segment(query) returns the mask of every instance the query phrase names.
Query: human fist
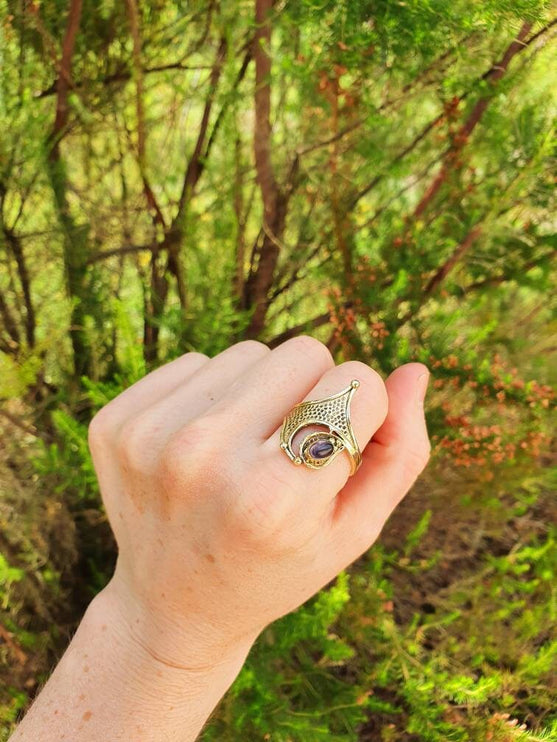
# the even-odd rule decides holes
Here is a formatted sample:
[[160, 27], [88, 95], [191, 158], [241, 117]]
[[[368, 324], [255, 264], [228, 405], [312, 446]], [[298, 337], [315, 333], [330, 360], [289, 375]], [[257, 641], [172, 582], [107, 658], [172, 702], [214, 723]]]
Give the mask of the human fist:
[[[200, 353], [188, 353], [150, 373], [102, 408], [90, 422], [89, 443], [106, 511], [118, 545], [118, 559], [114, 575], [107, 588], [119, 605], [119, 612], [134, 638], [158, 660], [175, 667], [200, 668], [214, 665], [237, 645], [249, 646], [266, 625], [302, 604], [371, 546], [392, 511], [427, 463], [430, 449], [422, 406], [429, 374], [422, 364], [410, 363], [395, 370], [385, 382], [367, 365], [355, 360], [336, 365], [325, 345], [308, 336], [299, 336], [271, 350], [259, 341], [241, 341], [211, 359]], [[361, 382], [351, 402], [351, 422], [364, 459], [355, 476], [350, 476], [350, 458], [344, 450], [321, 470], [294, 465], [280, 448], [280, 430], [284, 417], [298, 401], [324, 398], [345, 389], [354, 378]]]

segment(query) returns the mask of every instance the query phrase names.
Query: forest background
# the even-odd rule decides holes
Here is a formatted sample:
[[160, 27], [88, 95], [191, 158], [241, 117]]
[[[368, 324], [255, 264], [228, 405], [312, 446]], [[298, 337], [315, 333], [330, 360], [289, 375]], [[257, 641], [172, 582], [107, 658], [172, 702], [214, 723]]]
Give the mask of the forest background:
[[0, 739], [5, 739], [63, 652], [87, 603], [110, 577], [116, 555], [87, 448], [87, 424], [96, 410], [151, 369], [191, 349], [212, 355], [244, 337], [274, 345], [299, 333], [312, 334], [328, 345], [337, 360], [363, 359], [384, 375], [401, 363], [420, 359], [433, 371], [426, 411], [434, 449], [429, 467], [385, 528], [378, 544], [310, 602], [267, 629], [203, 734], [203, 741], [518, 741], [557, 740], [557, 654], [555, 448], [549, 423], [555, 384], [555, 217], [556, 7], [540, 0], [336, 0], [0, 0]]

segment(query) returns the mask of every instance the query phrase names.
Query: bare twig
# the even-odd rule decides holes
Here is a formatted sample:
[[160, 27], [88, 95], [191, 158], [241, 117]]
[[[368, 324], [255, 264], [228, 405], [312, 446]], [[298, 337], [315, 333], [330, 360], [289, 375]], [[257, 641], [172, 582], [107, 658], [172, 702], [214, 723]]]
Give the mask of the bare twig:
[[[511, 61], [519, 52], [525, 49], [530, 42], [526, 42], [526, 38], [532, 27], [531, 23], [524, 23], [521, 28], [516, 39], [511, 42], [501, 59], [497, 62], [483, 75], [483, 79], [493, 84], [497, 83], [505, 74]], [[414, 218], [420, 217], [435, 197], [451, 171], [455, 158], [455, 151], [452, 146], [445, 154], [444, 162], [439, 172], [433, 180], [415, 209]], [[491, 100], [491, 96], [484, 96], [477, 101], [455, 138], [460, 143], [457, 145], [460, 149], [468, 140], [470, 136], [482, 118]]]
[[159, 225], [165, 230], [167, 225], [148, 178], [146, 163], [146, 134], [143, 97], [142, 45], [141, 40], [139, 13], [136, 0], [126, 0], [126, 5], [133, 45], [133, 77], [135, 81], [136, 91], [137, 144], [137, 158], [145, 197], [155, 225]]

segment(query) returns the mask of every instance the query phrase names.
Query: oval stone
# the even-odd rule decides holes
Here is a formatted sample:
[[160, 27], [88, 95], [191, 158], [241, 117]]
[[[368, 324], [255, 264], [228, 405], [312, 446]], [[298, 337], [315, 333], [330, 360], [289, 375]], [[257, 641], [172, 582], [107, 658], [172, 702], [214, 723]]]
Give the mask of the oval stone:
[[308, 451], [311, 457], [315, 459], [322, 459], [327, 457], [331, 455], [334, 451], [334, 447], [332, 443], [328, 440], [319, 440], [311, 445]]

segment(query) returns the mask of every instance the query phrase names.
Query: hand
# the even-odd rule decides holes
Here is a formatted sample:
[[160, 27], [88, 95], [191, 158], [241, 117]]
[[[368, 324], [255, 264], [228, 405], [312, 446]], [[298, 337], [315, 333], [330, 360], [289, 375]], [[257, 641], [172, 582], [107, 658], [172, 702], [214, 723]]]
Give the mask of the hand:
[[[214, 666], [237, 646], [249, 646], [267, 624], [299, 606], [371, 546], [391, 512], [428, 462], [429, 444], [422, 406], [429, 374], [422, 364], [408, 364], [395, 370], [385, 383], [368, 365], [354, 360], [336, 366], [325, 345], [304, 335], [288, 341], [273, 350], [255, 341], [240, 342], [211, 359], [199, 353], [187, 354], [147, 375], [100, 410], [90, 424], [89, 442], [106, 510], [120, 550], [114, 576], [107, 588], [132, 636], [156, 659], [170, 666], [192, 669]], [[346, 388], [353, 378], [362, 382], [351, 400], [352, 425], [364, 457], [361, 468], [349, 478], [350, 462], [344, 451], [320, 471], [294, 465], [279, 447], [279, 434], [283, 418], [299, 400], [322, 398]]]

